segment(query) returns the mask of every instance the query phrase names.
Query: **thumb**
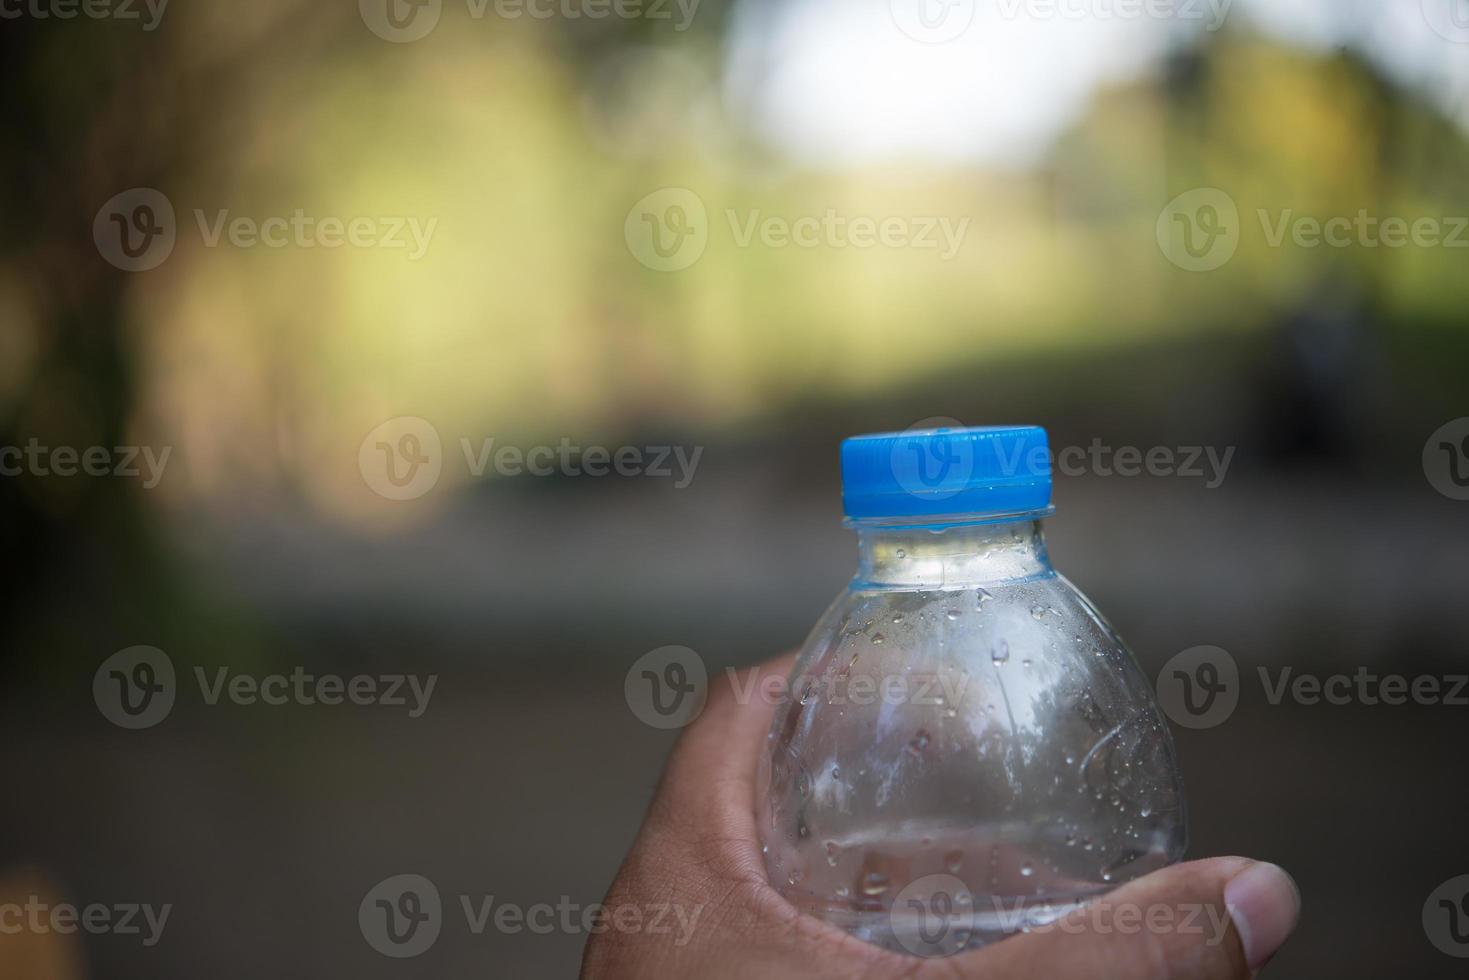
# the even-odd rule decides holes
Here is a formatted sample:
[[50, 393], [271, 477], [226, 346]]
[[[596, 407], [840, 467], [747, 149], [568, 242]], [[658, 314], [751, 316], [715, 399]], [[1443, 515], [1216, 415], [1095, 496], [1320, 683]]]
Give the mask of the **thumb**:
[[1295, 928], [1300, 908], [1299, 891], [1290, 877], [1275, 865], [1235, 857], [1213, 859], [1177, 865], [1148, 875], [1100, 897], [1059, 920], [975, 953], [960, 957], [963, 976], [1089, 976], [1131, 980], [1167, 980], [1183, 976], [1196, 980], [1222, 980], [1249, 977], [1265, 965]]

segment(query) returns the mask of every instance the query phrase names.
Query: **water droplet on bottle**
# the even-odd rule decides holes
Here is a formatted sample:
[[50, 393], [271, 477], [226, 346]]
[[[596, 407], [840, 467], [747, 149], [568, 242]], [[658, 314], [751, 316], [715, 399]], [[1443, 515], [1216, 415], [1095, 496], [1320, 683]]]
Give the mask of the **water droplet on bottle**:
[[835, 842], [829, 841], [825, 844], [826, 857], [828, 864], [834, 867], [837, 865], [840, 852], [839, 846]]
[[952, 706], [945, 708], [944, 715], [945, 717], [952, 718], [957, 716], [958, 712], [956, 708]]
[[844, 885], [837, 887], [836, 892], [837, 897], [842, 898], [846, 898], [849, 894], [848, 888]]
[[1077, 842], [1075, 834], [1069, 831], [1065, 836], [1065, 844], [1069, 847], [1074, 847]]
[[1045, 609], [1039, 605], [1032, 606], [1030, 611], [1032, 618], [1038, 621], [1043, 619], [1045, 615]]
[[895, 624], [900, 624], [904, 621], [904, 617], [902, 613], [895, 613], [892, 618], [892, 622]]
[[976, 607], [982, 610], [983, 604], [988, 601], [994, 600], [992, 594], [987, 590], [979, 587], [976, 591]]
[[959, 619], [961, 614], [959, 610], [955, 609], [949, 609], [946, 613], [947, 619], [951, 621], [955, 621]]
[[882, 645], [885, 641], [885, 636], [881, 633], [875, 633], [872, 638], [872, 643], [875, 645]]
[[1026, 668], [1030, 668], [1032, 666], [1032, 662], [1030, 658], [1026, 658], [1022, 660], [1022, 667]]
[[814, 682], [808, 682], [805, 686], [800, 697], [800, 703], [804, 705], [810, 703], [814, 698], [814, 694], [815, 686]]
[[834, 779], [840, 779], [841, 777], [839, 767], [832, 767], [831, 774]]
[[997, 645], [991, 649], [991, 654], [993, 662], [997, 665], [1003, 664], [1009, 660], [1010, 654], [1009, 646], [1007, 640], [1001, 639]]
[[1113, 873], [1109, 870], [1103, 870], [1101, 873], [1101, 878], [1103, 882], [1111, 882], [1113, 879]]
[[793, 886], [798, 884], [802, 879], [802, 873], [798, 870], [792, 870], [788, 876], [788, 883]]
[[862, 883], [862, 890], [864, 894], [871, 896], [880, 895], [887, 891], [889, 884], [887, 876], [877, 872], [869, 872], [864, 877]]
[[1028, 862], [1023, 862], [1020, 867], [1020, 872], [1023, 877], [1030, 877], [1034, 875], [1034, 867], [1032, 863]]
[[907, 553], [905, 549], [900, 548], [895, 551], [896, 558], [903, 559], [907, 557]]
[[1139, 817], [1146, 819], [1152, 815], [1152, 808], [1144, 805], [1139, 812]]
[[811, 782], [809, 774], [804, 769], [798, 774], [797, 781], [798, 793], [803, 800], [810, 796], [811, 790]]
[[954, 850], [946, 853], [945, 858], [945, 866], [950, 873], [958, 873], [962, 866], [964, 855], [961, 850]]
[[928, 747], [930, 740], [930, 736], [925, 729], [919, 729], [911, 741], [908, 746], [909, 751], [915, 754], [920, 754]]

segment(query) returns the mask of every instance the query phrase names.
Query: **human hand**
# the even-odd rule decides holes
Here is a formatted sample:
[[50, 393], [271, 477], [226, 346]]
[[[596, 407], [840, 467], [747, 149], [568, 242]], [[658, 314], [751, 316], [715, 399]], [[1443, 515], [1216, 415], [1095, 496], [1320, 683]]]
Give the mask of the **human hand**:
[[[1250, 977], [1272, 957], [1296, 926], [1300, 897], [1292, 880], [1276, 866], [1235, 856], [1179, 864], [1135, 880], [1040, 931], [1018, 934], [985, 948], [941, 959], [918, 959], [879, 949], [794, 908], [767, 882], [755, 826], [756, 766], [773, 711], [763, 698], [737, 699], [728, 679], [713, 685], [705, 710], [675, 746], [640, 833], [604, 901], [608, 909], [665, 907], [676, 911], [677, 930], [609, 929], [593, 936], [585, 951], [582, 975], [587, 980], [694, 978], [713, 980], [795, 977], [880, 980], [1044, 977], [1048, 980], [1104, 977], [1119, 980], [1162, 980], [1179, 977], [1213, 980]], [[790, 672], [790, 657], [758, 666], [737, 685], [744, 692]], [[1175, 925], [1160, 929], [1147, 923], [1166, 921]], [[1155, 909], [1170, 913], [1153, 920]]]

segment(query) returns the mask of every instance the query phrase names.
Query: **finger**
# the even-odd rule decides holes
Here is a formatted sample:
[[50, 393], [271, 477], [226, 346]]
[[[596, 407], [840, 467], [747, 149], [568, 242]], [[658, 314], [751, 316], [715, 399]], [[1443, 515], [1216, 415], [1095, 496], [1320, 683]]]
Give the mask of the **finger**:
[[[786, 655], [745, 670], [728, 672], [713, 682], [703, 714], [683, 733], [669, 760], [650, 809], [649, 822], [699, 840], [755, 840], [754, 803], [759, 756], [766, 751], [768, 733], [774, 709], [784, 695], [795, 655]], [[758, 849], [749, 849], [746, 856], [756, 856]]]
[[1299, 913], [1299, 892], [1290, 877], [1277, 866], [1236, 857], [1212, 859], [1173, 866], [1143, 877], [1078, 909], [1059, 921], [975, 953], [955, 958], [963, 976], [1093, 976], [1130, 980], [1230, 980], [1250, 977], [1268, 962], [1294, 929]]
[[755, 827], [755, 776], [774, 709], [784, 695], [793, 655], [721, 677], [712, 687], [705, 709], [679, 740], [666, 767], [646, 821], [605, 900], [608, 908], [654, 903], [669, 906], [688, 920], [688, 933], [677, 942], [605, 934], [587, 947], [583, 967], [584, 977], [694, 976], [761, 980], [782, 975], [841, 980], [894, 977], [911, 971], [915, 962], [877, 949], [796, 910], [768, 885]]

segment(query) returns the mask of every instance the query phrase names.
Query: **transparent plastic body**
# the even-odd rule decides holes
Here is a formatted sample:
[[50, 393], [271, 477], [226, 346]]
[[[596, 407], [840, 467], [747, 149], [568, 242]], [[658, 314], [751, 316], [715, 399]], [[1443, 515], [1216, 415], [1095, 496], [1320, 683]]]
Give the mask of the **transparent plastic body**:
[[859, 526], [860, 573], [815, 627], [792, 672], [788, 696], [777, 709], [759, 778], [757, 817], [769, 880], [796, 906], [877, 945], [921, 955], [945, 955], [1037, 927], [1124, 882], [1179, 860], [1187, 845], [1186, 812], [1172, 741], [1146, 678], [1118, 636], [1085, 598], [1050, 567], [1039, 518], [934, 528]]

